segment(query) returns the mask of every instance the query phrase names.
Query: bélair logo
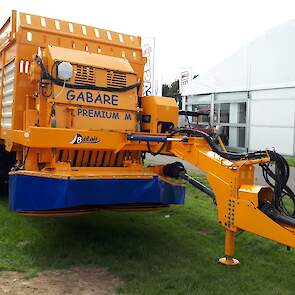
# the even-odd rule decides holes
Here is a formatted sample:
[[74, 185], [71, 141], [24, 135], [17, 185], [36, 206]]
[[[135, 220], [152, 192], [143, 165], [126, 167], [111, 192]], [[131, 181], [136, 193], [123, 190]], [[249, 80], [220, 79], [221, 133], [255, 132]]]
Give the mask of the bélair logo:
[[72, 144], [95, 144], [100, 142], [100, 140], [95, 136], [82, 136], [82, 135], [77, 133], [73, 140], [69, 143]]

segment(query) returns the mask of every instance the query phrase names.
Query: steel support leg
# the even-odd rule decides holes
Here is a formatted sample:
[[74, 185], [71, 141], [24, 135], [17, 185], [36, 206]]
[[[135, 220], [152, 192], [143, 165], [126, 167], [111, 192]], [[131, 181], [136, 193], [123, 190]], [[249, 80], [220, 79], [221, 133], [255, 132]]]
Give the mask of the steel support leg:
[[238, 260], [233, 257], [234, 255], [234, 232], [227, 229], [225, 231], [225, 257], [221, 258], [220, 258], [218, 262], [224, 265], [229, 266], [233, 266], [238, 265], [240, 264], [239, 260]]

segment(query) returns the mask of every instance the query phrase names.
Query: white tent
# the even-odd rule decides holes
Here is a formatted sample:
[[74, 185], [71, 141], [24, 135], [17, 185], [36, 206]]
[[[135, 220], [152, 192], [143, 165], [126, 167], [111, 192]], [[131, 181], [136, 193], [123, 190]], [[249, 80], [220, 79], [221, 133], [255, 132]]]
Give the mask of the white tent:
[[184, 95], [188, 95], [234, 91], [244, 91], [271, 88], [289, 87], [295, 86], [295, 20], [291, 20], [272, 29], [266, 32], [249, 44], [242, 48], [206, 73], [200, 75], [190, 83]]
[[246, 142], [245, 147], [251, 149], [271, 148], [274, 147], [280, 152], [286, 154], [295, 154], [295, 93], [295, 20], [291, 20], [272, 29], [266, 32], [249, 44], [242, 48], [206, 73], [200, 75], [192, 81], [183, 95], [188, 96], [188, 106], [192, 105], [196, 105], [205, 98], [213, 94], [215, 99], [211, 104], [215, 105], [218, 101], [226, 101], [230, 103], [236, 99], [243, 99], [247, 103]]

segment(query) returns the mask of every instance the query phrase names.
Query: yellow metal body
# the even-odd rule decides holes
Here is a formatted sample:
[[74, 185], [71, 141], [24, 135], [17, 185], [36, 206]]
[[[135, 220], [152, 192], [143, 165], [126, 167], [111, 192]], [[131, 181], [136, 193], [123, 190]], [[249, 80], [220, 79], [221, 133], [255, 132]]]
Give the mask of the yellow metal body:
[[168, 128], [174, 128], [178, 126], [178, 108], [176, 103], [173, 99], [166, 97], [148, 96], [142, 98], [142, 106], [143, 112], [142, 111], [143, 120], [143, 130], [147, 132], [155, 133], [159, 133], [163, 132], [163, 129]]
[[[20, 13], [18, 25], [16, 19], [17, 15], [15, 10], [0, 31], [0, 109], [0, 139], [7, 151], [17, 151], [17, 165], [26, 168], [15, 173], [70, 179], [85, 179], [114, 177], [119, 179], [131, 177], [146, 178], [156, 175], [164, 178], [161, 166], [149, 168], [144, 167], [141, 154], [148, 151], [146, 142], [128, 140], [128, 134], [147, 135], [164, 135], [167, 128], [163, 128], [165, 122], [176, 128], [178, 119], [178, 110], [174, 99], [158, 97], [143, 98], [142, 105], [138, 105], [138, 96], [141, 96], [141, 86], [122, 93], [104, 91], [71, 89], [58, 85], [41, 85], [41, 72], [36, 57], [39, 51], [43, 58], [44, 65], [50, 70], [56, 62], [65, 61], [70, 62], [74, 68], [74, 75], [70, 82], [79, 82], [83, 84], [118, 87], [131, 85], [138, 81], [142, 82], [145, 59], [142, 55], [140, 37], [132, 36], [58, 20]], [[250, 161], [231, 162], [222, 158], [212, 151], [210, 147], [203, 138], [188, 137], [186, 142], [181, 141], [169, 141], [161, 151], [162, 154], [174, 156], [188, 161], [205, 172], [216, 197], [219, 223], [226, 229], [226, 258], [219, 261], [228, 265], [237, 265], [237, 261], [233, 259], [234, 253], [234, 233], [245, 230], [294, 248], [295, 244], [295, 233], [293, 228], [275, 222], [258, 209], [258, 199], [271, 200], [271, 188], [254, 185], [254, 164], [271, 162], [268, 157]], [[150, 150], [158, 151], [162, 143], [150, 142]], [[145, 116], [150, 119], [144, 120], [140, 129], [138, 118]], [[73, 144], [78, 133], [83, 137], [78, 144]], [[6, 79], [13, 70], [13, 85]], [[174, 135], [177, 140], [183, 137]], [[145, 208], [132, 208], [139, 211]]]
[[[137, 89], [135, 88], [123, 93], [119, 93], [104, 91], [91, 90], [69, 89], [54, 84], [53, 89], [44, 90], [48, 92], [51, 91], [57, 95], [52, 97], [48, 100], [49, 105], [55, 103], [56, 113], [56, 128], [70, 128], [88, 130], [112, 130], [137, 131]], [[70, 62], [73, 66], [74, 74], [69, 83], [82, 83], [90, 86], [99, 85], [103, 87], [113, 87], [116, 89], [123, 86], [136, 84], [137, 80], [137, 75], [133, 70], [129, 62], [125, 59], [77, 50], [57, 47], [47, 47], [44, 54], [48, 61], [48, 68], [52, 68], [54, 63], [64, 61]], [[43, 110], [47, 115], [45, 126], [50, 122], [50, 110], [47, 103], [47, 109]], [[38, 100], [41, 107], [42, 96]]]

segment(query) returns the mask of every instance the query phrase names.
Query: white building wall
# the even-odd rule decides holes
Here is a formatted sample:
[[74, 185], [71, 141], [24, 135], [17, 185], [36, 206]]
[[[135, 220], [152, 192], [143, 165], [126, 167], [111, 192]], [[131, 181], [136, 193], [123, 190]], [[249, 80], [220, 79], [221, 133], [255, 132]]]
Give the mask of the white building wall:
[[187, 105], [204, 104], [210, 104], [211, 102], [211, 94], [207, 94], [209, 95], [194, 95], [188, 96], [188, 98]]
[[272, 89], [253, 91], [250, 92], [251, 101], [250, 104], [250, 129], [249, 133], [250, 137], [249, 142], [249, 146], [250, 150], [269, 148], [275, 148], [280, 153], [287, 155], [294, 155], [294, 136], [295, 128], [294, 130], [295, 120], [295, 88], [287, 88], [283, 89]]
[[259, 150], [267, 148], [270, 149], [274, 148], [278, 152], [285, 155], [293, 155], [293, 151], [294, 131], [292, 128], [271, 127], [260, 127], [256, 126], [250, 128], [250, 150]]
[[215, 101], [216, 103], [229, 102], [237, 102], [246, 101], [248, 98], [248, 92], [246, 91], [243, 91], [239, 92], [234, 92], [216, 93], [215, 96]]

